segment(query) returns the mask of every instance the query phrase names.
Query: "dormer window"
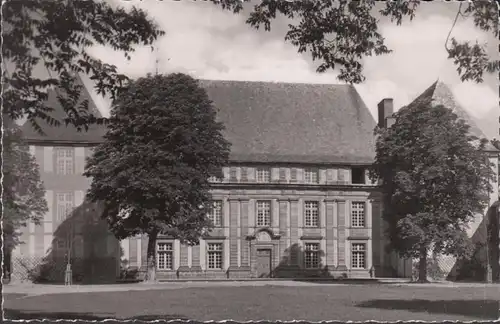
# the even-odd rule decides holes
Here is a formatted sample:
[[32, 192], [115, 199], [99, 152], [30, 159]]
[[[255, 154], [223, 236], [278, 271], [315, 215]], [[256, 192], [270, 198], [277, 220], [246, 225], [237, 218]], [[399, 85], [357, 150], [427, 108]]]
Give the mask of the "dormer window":
[[351, 183], [354, 184], [365, 184], [365, 170], [367, 170], [363, 167], [353, 167], [351, 171]]
[[222, 182], [222, 179], [217, 177], [218, 176], [210, 176], [208, 180], [210, 181], [208, 182]]
[[304, 179], [305, 183], [310, 184], [317, 184], [319, 176], [318, 177], [319, 172], [318, 169], [309, 168], [304, 170]]
[[271, 181], [270, 180], [271, 173], [269, 168], [257, 168], [256, 173], [256, 182], [262, 183], [266, 183]]

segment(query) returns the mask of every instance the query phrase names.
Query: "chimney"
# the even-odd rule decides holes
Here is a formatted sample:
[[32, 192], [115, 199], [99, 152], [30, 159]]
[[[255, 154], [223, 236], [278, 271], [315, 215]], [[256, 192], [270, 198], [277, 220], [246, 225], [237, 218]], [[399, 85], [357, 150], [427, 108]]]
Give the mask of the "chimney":
[[378, 126], [381, 128], [386, 128], [391, 127], [394, 122], [396, 118], [392, 117], [394, 111], [393, 110], [393, 99], [391, 98], [384, 98], [378, 105]]

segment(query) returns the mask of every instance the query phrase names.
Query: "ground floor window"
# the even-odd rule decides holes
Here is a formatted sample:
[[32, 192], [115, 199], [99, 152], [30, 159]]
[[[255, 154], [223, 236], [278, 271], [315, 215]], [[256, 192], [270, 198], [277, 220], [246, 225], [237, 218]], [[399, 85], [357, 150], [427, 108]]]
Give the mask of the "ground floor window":
[[357, 269], [365, 269], [366, 267], [366, 244], [362, 243], [353, 243], [352, 246], [351, 256], [352, 258], [352, 268]]
[[208, 269], [222, 269], [223, 267], [222, 257], [223, 255], [223, 247], [222, 243], [208, 243], [207, 247], [208, 265]]
[[320, 262], [320, 254], [319, 256], [320, 248], [320, 244], [318, 243], [306, 243], [305, 245], [304, 260], [304, 266], [306, 269], [315, 268], [319, 268]]
[[160, 242], [159, 244], [158, 242], [157, 257], [157, 266], [158, 270], [173, 270], [173, 244], [171, 243]]

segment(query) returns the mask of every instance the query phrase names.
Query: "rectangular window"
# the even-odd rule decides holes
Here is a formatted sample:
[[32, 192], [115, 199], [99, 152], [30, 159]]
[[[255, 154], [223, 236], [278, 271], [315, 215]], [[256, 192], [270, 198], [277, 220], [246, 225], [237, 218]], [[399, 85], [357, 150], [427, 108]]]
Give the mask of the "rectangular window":
[[209, 243], [207, 246], [208, 252], [207, 250], [208, 262], [208, 269], [222, 269], [223, 267], [222, 256], [223, 251], [223, 247], [222, 243]]
[[352, 245], [352, 249], [351, 253], [352, 257], [352, 268], [355, 269], [365, 269], [366, 267], [366, 244], [362, 243], [353, 243]]
[[237, 182], [237, 168], [235, 167], [231, 167], [230, 170], [230, 182]]
[[354, 227], [365, 227], [365, 202], [352, 202], [351, 205], [351, 226]]
[[290, 181], [297, 181], [297, 169], [295, 168], [291, 168], [290, 171]]
[[173, 270], [173, 244], [171, 243], [167, 243], [161, 242], [157, 244], [157, 269], [160, 270]]
[[271, 201], [257, 201], [256, 203], [257, 217], [257, 226], [271, 226]]
[[74, 174], [74, 158], [75, 160], [74, 152], [74, 148], [55, 148], [56, 162], [56, 173], [61, 175], [65, 175]]
[[318, 227], [319, 225], [319, 205], [317, 201], [307, 201], [304, 203], [305, 225], [307, 227]]
[[57, 211], [56, 213], [57, 217], [57, 221], [61, 222], [65, 220], [72, 211], [74, 208], [74, 194], [70, 192], [66, 193], [58, 193], [56, 194], [57, 206]]
[[241, 182], [247, 182], [248, 180], [248, 171], [246, 167], [242, 167], [241, 170]]
[[320, 181], [318, 181], [319, 175], [318, 177], [319, 171], [316, 169], [305, 169], [304, 172], [304, 179], [305, 183], [310, 184], [316, 184]]
[[216, 228], [222, 226], [222, 218], [223, 202], [220, 200], [215, 200], [217, 201], [213, 201], [213, 204], [208, 214], [208, 217]]
[[279, 171], [279, 180], [282, 182], [286, 181], [286, 169], [284, 168], [280, 168]]
[[222, 179], [216, 176], [210, 176], [208, 180], [210, 181], [208, 182], [222, 182]]
[[306, 269], [310, 269], [319, 268], [320, 264], [320, 244], [318, 243], [306, 243], [305, 245], [304, 262], [304, 266]]
[[351, 170], [351, 183], [354, 184], [365, 184], [365, 168], [361, 167], [353, 167]]
[[263, 183], [271, 182], [270, 181], [270, 173], [271, 173], [269, 168], [257, 168], [256, 173], [256, 182]]

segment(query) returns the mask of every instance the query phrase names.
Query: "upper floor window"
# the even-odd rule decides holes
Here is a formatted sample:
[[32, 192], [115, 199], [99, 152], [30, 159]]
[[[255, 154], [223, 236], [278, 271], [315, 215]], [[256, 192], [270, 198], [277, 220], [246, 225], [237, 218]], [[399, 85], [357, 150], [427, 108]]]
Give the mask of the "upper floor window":
[[319, 225], [319, 205], [317, 201], [306, 201], [304, 204], [305, 227], [318, 227]]
[[318, 175], [319, 171], [316, 169], [309, 168], [304, 170], [304, 179], [305, 183], [310, 184], [317, 184], [319, 176]]
[[351, 183], [354, 184], [364, 184], [366, 183], [365, 178], [365, 168], [363, 167], [353, 167], [351, 170]]
[[71, 191], [66, 193], [56, 193], [57, 209], [56, 213], [57, 217], [57, 221], [62, 221], [66, 219], [67, 217], [72, 211], [74, 207], [74, 195]]
[[256, 181], [261, 183], [270, 182], [271, 174], [270, 169], [268, 168], [257, 168], [256, 173]]
[[257, 226], [271, 226], [271, 201], [257, 201], [256, 205], [257, 213]]
[[354, 227], [365, 227], [365, 202], [352, 202], [351, 205], [351, 226]]
[[208, 217], [216, 228], [222, 226], [222, 205], [223, 205], [221, 200], [214, 200], [208, 214]]
[[161, 242], [157, 244], [157, 268], [160, 270], [172, 270], [173, 268], [173, 244], [171, 243], [167, 243]]
[[74, 148], [55, 148], [56, 166], [56, 173], [63, 175], [74, 174], [74, 161], [75, 157]]
[[286, 169], [284, 168], [280, 168], [279, 171], [279, 180], [282, 181], [286, 181]]
[[210, 181], [208, 182], [222, 182], [222, 179], [216, 176], [210, 176], [208, 180]]
[[230, 168], [229, 177], [231, 182], [237, 182], [237, 169], [236, 167], [232, 167]]

